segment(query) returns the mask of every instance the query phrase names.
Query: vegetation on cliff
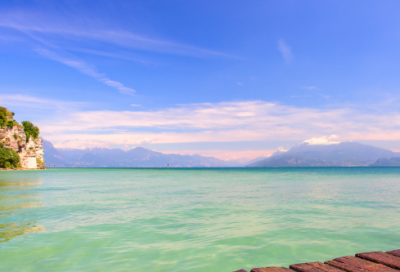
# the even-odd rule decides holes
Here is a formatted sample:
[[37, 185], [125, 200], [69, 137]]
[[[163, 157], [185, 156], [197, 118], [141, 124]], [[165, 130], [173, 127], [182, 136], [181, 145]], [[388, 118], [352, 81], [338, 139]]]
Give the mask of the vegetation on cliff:
[[23, 121], [22, 125], [13, 119], [15, 114], [4, 107], [0, 107], [0, 168], [9, 168], [38, 169], [44, 169], [44, 160], [43, 155], [42, 140], [38, 139], [39, 133], [39, 128], [35, 126], [29, 121]]
[[10, 148], [5, 148], [1, 147], [0, 150], [0, 168], [13, 168], [20, 167], [20, 157], [15, 151]]
[[8, 118], [6, 117], [12, 118], [14, 114], [8, 110], [8, 109], [4, 107], [0, 107], [0, 128], [5, 127], [3, 126], [7, 124]]
[[[20, 162], [20, 158], [19, 156], [13, 149], [9, 148], [4, 148], [4, 144], [0, 141], [0, 168], [13, 168], [18, 167]], [[4, 126], [11, 127], [17, 123], [13, 120], [9, 120], [13, 118], [14, 114], [4, 107], [0, 107], [0, 128], [3, 128]], [[6, 138], [5, 141], [9, 140], [10, 139]]]
[[44, 158], [43, 161], [37, 158], [36, 161], [38, 168], [39, 169], [45, 169], [45, 167]]
[[28, 142], [29, 141], [29, 137], [31, 136], [34, 138], [32, 139], [37, 139], [40, 131], [38, 127], [33, 125], [31, 122], [27, 121], [22, 121], [22, 125], [23, 125], [26, 137], [26, 141]]

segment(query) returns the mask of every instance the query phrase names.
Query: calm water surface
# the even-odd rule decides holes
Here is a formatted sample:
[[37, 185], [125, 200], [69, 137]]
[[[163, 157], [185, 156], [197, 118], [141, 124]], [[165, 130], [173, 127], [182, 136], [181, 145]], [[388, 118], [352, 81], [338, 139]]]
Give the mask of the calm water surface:
[[285, 266], [294, 263], [329, 259], [358, 252], [400, 249], [400, 168], [303, 168], [297, 169], [62, 169], [39, 171], [0, 171], [0, 271], [186, 271], [229, 272], [237, 269], [276, 265]]

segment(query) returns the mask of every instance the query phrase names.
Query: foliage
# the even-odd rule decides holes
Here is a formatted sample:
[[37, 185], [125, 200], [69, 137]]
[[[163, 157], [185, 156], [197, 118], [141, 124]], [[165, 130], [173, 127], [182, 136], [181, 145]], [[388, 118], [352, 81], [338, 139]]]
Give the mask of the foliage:
[[2, 112], [0, 112], [0, 128], [4, 127], [5, 124], [7, 120], [6, 115]]
[[0, 126], [1, 128], [5, 126], [3, 125], [6, 125], [7, 119], [7, 117], [12, 117], [13, 115], [10, 111], [6, 110], [8, 109], [4, 107], [0, 107]]
[[5, 122], [7, 123], [6, 124], [8, 128], [12, 128], [13, 126], [17, 125], [17, 122], [13, 120], [9, 120]]
[[26, 141], [28, 142], [31, 135], [34, 138], [32, 139], [37, 139], [39, 135], [39, 131], [40, 132], [38, 127], [33, 125], [31, 122], [27, 121], [23, 121], [22, 124], [23, 125], [26, 136]]
[[18, 136], [15, 132], [13, 136], [16, 141], [18, 138]]
[[0, 142], [0, 148], [3, 148], [4, 147], [4, 143], [2, 142]]
[[12, 117], [13, 115], [7, 108], [3, 107], [0, 106], [0, 112], [4, 113], [6, 117], [7, 116]]
[[37, 158], [36, 157], [36, 162], [39, 169], [45, 169], [45, 165], [43, 161]]
[[13, 150], [10, 148], [0, 148], [0, 168], [13, 168], [18, 167], [20, 162], [20, 158], [18, 154]]

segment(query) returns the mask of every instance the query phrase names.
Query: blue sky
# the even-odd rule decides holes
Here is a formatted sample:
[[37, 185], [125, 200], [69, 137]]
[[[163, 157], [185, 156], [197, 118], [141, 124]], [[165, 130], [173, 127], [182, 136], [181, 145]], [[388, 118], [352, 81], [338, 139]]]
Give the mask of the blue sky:
[[399, 91], [400, 33], [399, 1], [168, 1], [0, 1], [0, 103], [15, 112], [17, 121], [31, 120], [41, 128], [41, 135], [59, 147], [79, 148], [90, 147], [118, 147], [128, 149], [139, 145], [159, 151], [216, 156], [224, 159], [251, 158], [270, 154], [279, 149], [286, 149], [298, 142], [313, 138], [333, 139], [341, 141], [353, 140], [400, 151]]

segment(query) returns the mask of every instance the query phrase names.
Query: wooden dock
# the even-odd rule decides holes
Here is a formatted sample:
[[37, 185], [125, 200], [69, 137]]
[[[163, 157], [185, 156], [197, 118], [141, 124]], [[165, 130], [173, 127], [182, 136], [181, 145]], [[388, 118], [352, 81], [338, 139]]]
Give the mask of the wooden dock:
[[[354, 256], [347, 256], [334, 259], [323, 263], [319, 262], [314, 262], [295, 264], [289, 266], [289, 268], [281, 267], [274, 267], [254, 268], [249, 272], [399, 272], [400, 268], [400, 249], [396, 250], [385, 252], [378, 251], [365, 253], [359, 253]], [[233, 272], [247, 272], [245, 269], [241, 269]]]

